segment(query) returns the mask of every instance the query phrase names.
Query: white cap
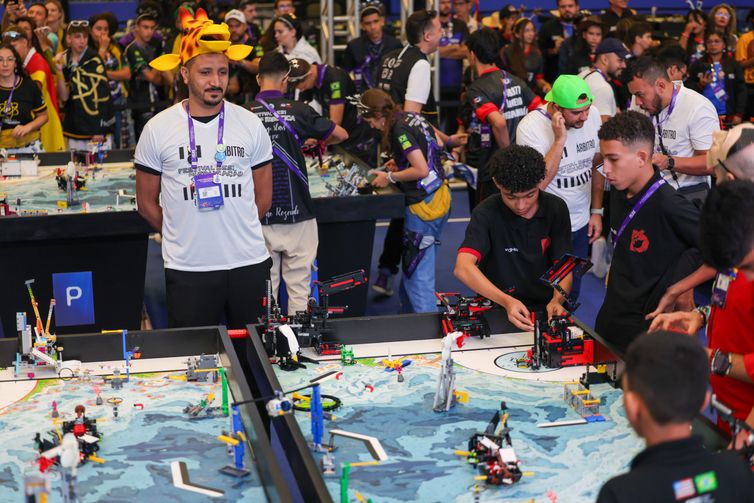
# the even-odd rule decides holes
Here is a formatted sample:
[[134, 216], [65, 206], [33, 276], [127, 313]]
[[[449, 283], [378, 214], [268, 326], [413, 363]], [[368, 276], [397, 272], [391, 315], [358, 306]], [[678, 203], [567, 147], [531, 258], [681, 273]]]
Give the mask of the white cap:
[[225, 16], [224, 21], [226, 24], [230, 20], [235, 20], [241, 23], [245, 24], [246, 20], [245, 16], [240, 10], [236, 9], [231, 9], [233, 10], [228, 11]]

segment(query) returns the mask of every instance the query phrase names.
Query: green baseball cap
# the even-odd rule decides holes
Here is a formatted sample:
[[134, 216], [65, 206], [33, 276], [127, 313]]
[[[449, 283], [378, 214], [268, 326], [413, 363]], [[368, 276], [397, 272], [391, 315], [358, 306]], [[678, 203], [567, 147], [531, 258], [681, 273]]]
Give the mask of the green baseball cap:
[[[545, 96], [545, 101], [552, 102], [565, 109], [576, 109], [591, 105], [593, 97], [588, 85], [585, 80], [576, 75], [563, 74], [558, 77], [553, 84], [551, 89]], [[585, 96], [587, 100], [580, 102]]]

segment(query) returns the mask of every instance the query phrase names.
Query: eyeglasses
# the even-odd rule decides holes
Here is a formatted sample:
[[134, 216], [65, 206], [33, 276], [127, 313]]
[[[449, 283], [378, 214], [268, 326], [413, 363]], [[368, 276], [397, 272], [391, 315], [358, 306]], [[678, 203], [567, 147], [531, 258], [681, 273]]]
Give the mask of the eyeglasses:
[[6, 63], [14, 63], [16, 60], [16, 58], [11, 56], [12, 57], [4, 58], [0, 58], [0, 64]]
[[22, 38], [26, 38], [26, 34], [15, 31], [9, 31], [3, 33], [2, 36], [5, 40], [5, 38], [12, 40], [17, 40]]
[[727, 11], [723, 10], [719, 10], [715, 13], [715, 17], [723, 17], [730, 18], [731, 16]]
[[66, 32], [67, 30], [68, 32], [71, 28], [78, 27], [83, 27], [88, 28], [89, 26], [89, 21], [87, 20], [73, 20], [69, 22]]

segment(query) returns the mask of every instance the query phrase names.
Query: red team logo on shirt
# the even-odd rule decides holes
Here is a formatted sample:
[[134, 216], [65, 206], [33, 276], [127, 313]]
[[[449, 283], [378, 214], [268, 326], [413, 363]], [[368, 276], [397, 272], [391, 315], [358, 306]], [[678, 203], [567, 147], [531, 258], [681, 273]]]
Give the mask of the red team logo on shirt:
[[544, 255], [549, 247], [551, 243], [551, 239], [548, 237], [541, 240], [542, 254]]
[[630, 247], [630, 251], [638, 253], [643, 253], [647, 251], [649, 247], [649, 240], [644, 230], [633, 230], [632, 233]]

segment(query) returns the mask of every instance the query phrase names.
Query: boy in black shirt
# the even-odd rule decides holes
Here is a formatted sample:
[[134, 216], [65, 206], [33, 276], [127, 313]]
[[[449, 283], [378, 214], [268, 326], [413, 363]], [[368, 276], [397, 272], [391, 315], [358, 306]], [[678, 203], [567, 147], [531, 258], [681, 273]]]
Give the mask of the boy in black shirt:
[[137, 141], [145, 125], [154, 115], [158, 110], [154, 107], [160, 99], [159, 94], [159, 86], [163, 84], [161, 72], [148, 66], [149, 62], [161, 55], [161, 50], [156, 49], [151, 41], [157, 25], [156, 18], [149, 14], [142, 14], [136, 19], [134, 32], [134, 40], [125, 48], [123, 58], [131, 71], [131, 77], [129, 84], [128, 106], [132, 109], [135, 136]]
[[466, 43], [469, 50], [469, 62], [479, 76], [467, 89], [461, 106], [460, 117], [466, 131], [469, 135], [466, 158], [467, 162], [478, 170], [475, 205], [488, 196], [498, 192], [486, 163], [498, 148], [503, 148], [515, 142], [515, 134], [518, 124], [528, 111], [537, 107], [542, 102], [521, 79], [497, 67], [494, 63], [498, 53], [496, 35], [492, 30], [482, 29], [471, 34]]
[[606, 295], [596, 321], [595, 330], [620, 350], [625, 350], [633, 339], [650, 325], [644, 316], [652, 312], [669, 286], [701, 267], [701, 259], [697, 250], [699, 209], [667, 184], [651, 163], [655, 134], [651, 119], [641, 113], [630, 111], [616, 115], [603, 124], [599, 132], [600, 150], [604, 157], [604, 175], [615, 190], [611, 190], [610, 223], [614, 252], [608, 278]]
[[[522, 330], [533, 331], [533, 326], [528, 306], [540, 309], [546, 305], [548, 317], [565, 313], [563, 296], [539, 279], [563, 254], [571, 252], [570, 221], [568, 209], [564, 201], [556, 196], [540, 190], [538, 185], [545, 177], [545, 161], [540, 153], [528, 146], [511, 145], [494, 153], [488, 165], [501, 196], [490, 196], [474, 208], [464, 241], [459, 249], [454, 272], [455, 276], [471, 289], [505, 308], [509, 321]], [[560, 283], [566, 292], [570, 290], [572, 278], [569, 276]]]
[[325, 64], [310, 64], [301, 58], [294, 58], [291, 62], [291, 67], [295, 69], [289, 77], [289, 81], [293, 84], [302, 92], [310, 91], [317, 102], [321, 104], [323, 115], [348, 131], [349, 137], [347, 141], [342, 144], [343, 148], [372, 164], [377, 164], [377, 134], [369, 125], [358, 117], [356, 107], [347, 99], [356, 94], [356, 88], [348, 73], [338, 67]]
[[647, 503], [659, 503], [680, 501], [741, 503], [754, 501], [754, 475], [741, 457], [731, 452], [712, 453], [703, 446], [702, 439], [691, 434], [691, 422], [709, 402], [708, 382], [709, 368], [707, 354], [698, 341], [683, 334], [668, 332], [659, 332], [641, 336], [631, 344], [625, 358], [625, 371], [623, 375], [624, 405], [627, 418], [637, 434], [645, 439], [647, 447], [632, 460], [630, 472], [612, 479], [603, 486], [597, 499], [598, 503], [640, 502]]
[[318, 244], [318, 232], [309, 191], [306, 164], [300, 148], [309, 137], [330, 143], [339, 143], [348, 137], [346, 131], [332, 121], [321, 116], [309, 106], [304, 103], [287, 99], [282, 95], [288, 84], [289, 62], [282, 53], [272, 52], [262, 56], [259, 65], [258, 80], [261, 90], [249, 107], [262, 121], [271, 139], [273, 151], [273, 191], [271, 208], [261, 220], [266, 243], [273, 262], [270, 275], [273, 293], [277, 297], [281, 273], [289, 296], [288, 311], [291, 315], [306, 308], [310, 290], [311, 267], [316, 256]]
[[383, 4], [376, 2], [370, 2], [362, 5], [360, 14], [361, 36], [349, 41], [345, 51], [342, 66], [345, 70], [353, 72], [354, 82], [359, 93], [363, 93], [368, 89], [375, 87], [380, 62], [383, 55], [402, 47], [401, 41], [384, 32], [385, 21]]

